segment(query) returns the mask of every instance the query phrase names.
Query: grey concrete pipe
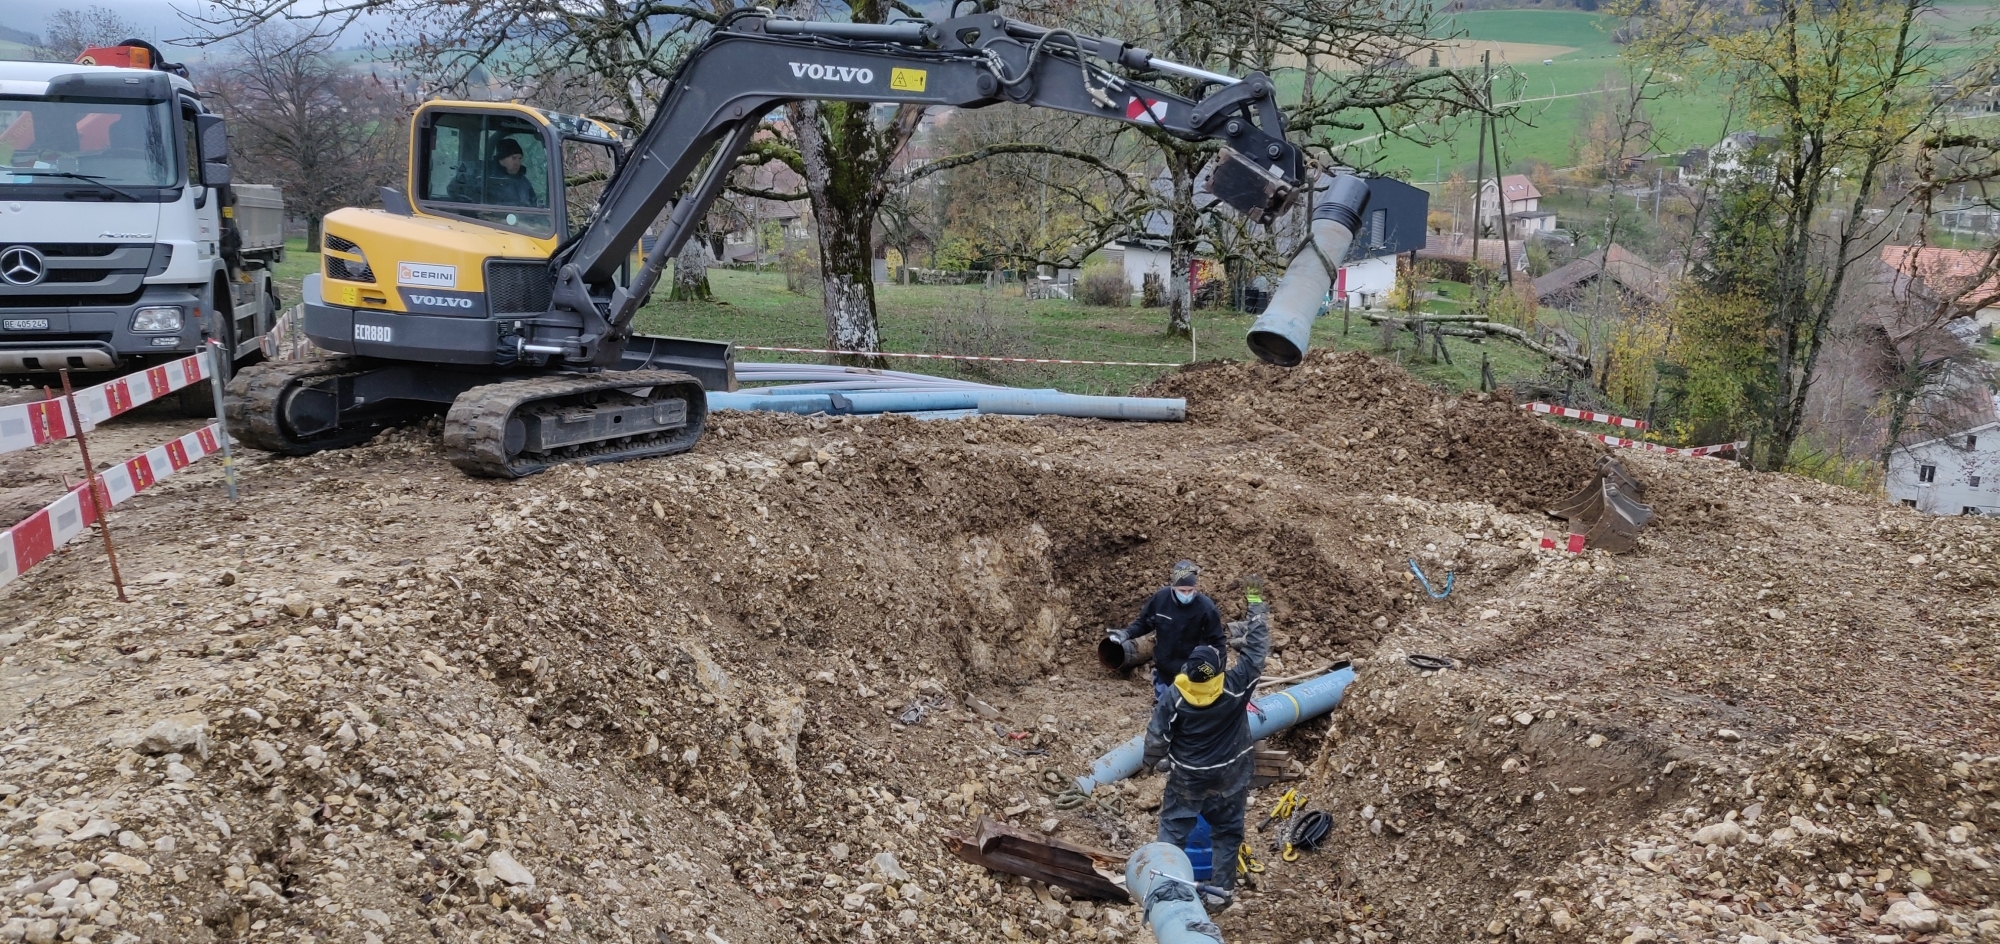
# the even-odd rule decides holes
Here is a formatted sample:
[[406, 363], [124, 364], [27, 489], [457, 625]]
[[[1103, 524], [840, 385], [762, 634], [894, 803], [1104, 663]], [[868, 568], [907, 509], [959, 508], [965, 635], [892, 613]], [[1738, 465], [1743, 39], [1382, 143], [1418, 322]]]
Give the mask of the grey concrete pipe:
[[1301, 248], [1289, 265], [1263, 314], [1253, 323], [1246, 339], [1249, 347], [1264, 362], [1288, 367], [1300, 364], [1309, 345], [1312, 329], [1337, 276], [1322, 263], [1322, 256], [1337, 267], [1346, 256], [1368, 202], [1368, 184], [1358, 176], [1345, 174], [1333, 177], [1313, 211], [1310, 231], [1313, 244]]
[[1156, 635], [1150, 634], [1134, 640], [1120, 640], [1108, 637], [1099, 643], [1098, 652], [1101, 664], [1109, 671], [1122, 674], [1151, 661], [1156, 641]]

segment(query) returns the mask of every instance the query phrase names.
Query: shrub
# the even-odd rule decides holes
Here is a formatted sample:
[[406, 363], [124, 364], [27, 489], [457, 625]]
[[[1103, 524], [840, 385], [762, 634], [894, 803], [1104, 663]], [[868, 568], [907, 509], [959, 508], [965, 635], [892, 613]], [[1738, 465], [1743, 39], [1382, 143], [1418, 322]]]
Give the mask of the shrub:
[[1108, 307], [1123, 307], [1129, 303], [1130, 289], [1122, 273], [1108, 269], [1085, 272], [1078, 284], [1077, 299], [1088, 305]]

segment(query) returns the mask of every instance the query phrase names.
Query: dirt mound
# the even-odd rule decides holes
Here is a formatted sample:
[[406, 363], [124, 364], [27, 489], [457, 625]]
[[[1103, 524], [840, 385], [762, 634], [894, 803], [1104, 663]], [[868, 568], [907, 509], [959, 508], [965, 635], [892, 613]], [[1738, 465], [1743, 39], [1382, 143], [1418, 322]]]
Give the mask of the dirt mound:
[[[1990, 704], [1994, 571], [1977, 522], [1930, 522], [1787, 477], [1752, 477], [1719, 463], [1640, 462], [1664, 519], [1631, 558], [1570, 558], [1534, 550], [1540, 504], [1583, 481], [1595, 448], [1495, 400], [1441, 395], [1366, 357], [1316, 355], [1298, 372], [1225, 364], [1179, 373], [1152, 392], [1189, 397], [1192, 422], [1176, 426], [987, 417], [958, 422], [726, 414], [692, 455], [491, 483], [464, 479], [442, 459], [434, 429], [397, 430], [355, 450], [299, 460], [245, 462], [245, 501], [229, 506], [195, 473], [140, 496], [117, 518], [136, 602], [110, 604], [94, 545], [76, 544], [10, 590], [0, 670], [0, 885], [0, 939], [474, 941], [534, 938], [747, 944], [809, 940], [1145, 940], [1133, 913], [986, 873], [943, 855], [936, 837], [985, 813], [1120, 851], [1151, 838], [1159, 778], [1124, 783], [1079, 809], [1054, 802], [1069, 776], [1140, 728], [1152, 694], [1143, 680], [1104, 678], [1092, 651], [1104, 628], [1126, 622], [1176, 557], [1195, 557], [1227, 616], [1242, 611], [1229, 579], [1262, 571], [1278, 608], [1274, 676], [1359, 654], [1362, 677], [1341, 713], [1278, 738], [1314, 770], [1303, 791], [1336, 816], [1333, 846], [1270, 869], [1243, 907], [1220, 918], [1229, 940], [1461, 940], [1482, 934], [1617, 940], [1638, 924], [1686, 939], [1763, 922], [1811, 940], [1806, 901], [1838, 880], [1771, 857], [1807, 829], [1692, 853], [1692, 831], [1759, 798], [1842, 833], [1842, 856], [1876, 842], [1893, 874], [1840, 919], [1861, 928], [1916, 900], [1895, 876], [1923, 862], [1942, 926], [1974, 928], [1993, 890], [1964, 873], [1991, 859]], [[1828, 624], [1853, 648], [1906, 660], [1948, 638], [1952, 653], [1881, 682], [1867, 660], [1808, 642]], [[1464, 670], [1422, 677], [1399, 660], [1409, 650], [1456, 656]], [[1434, 601], [1407, 572], [1411, 560], [1455, 589]], [[1865, 745], [1881, 763], [1843, 784]], [[1779, 874], [1806, 898], [1778, 898]]]

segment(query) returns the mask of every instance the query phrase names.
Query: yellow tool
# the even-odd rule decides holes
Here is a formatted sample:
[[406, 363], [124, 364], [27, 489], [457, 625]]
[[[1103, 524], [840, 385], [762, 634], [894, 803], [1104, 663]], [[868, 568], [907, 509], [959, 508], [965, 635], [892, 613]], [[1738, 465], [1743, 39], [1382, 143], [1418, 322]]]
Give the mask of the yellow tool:
[[1239, 846], [1237, 870], [1239, 876], [1265, 872], [1265, 867], [1255, 857], [1251, 844], [1246, 841]]

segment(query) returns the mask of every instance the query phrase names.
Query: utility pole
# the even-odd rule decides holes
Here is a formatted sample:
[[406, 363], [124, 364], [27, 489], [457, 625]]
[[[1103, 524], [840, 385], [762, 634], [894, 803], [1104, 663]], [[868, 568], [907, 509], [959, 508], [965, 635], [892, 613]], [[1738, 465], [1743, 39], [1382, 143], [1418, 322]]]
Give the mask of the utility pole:
[[1664, 169], [1663, 168], [1656, 168], [1656, 179], [1655, 196], [1653, 212], [1653, 221], [1656, 227], [1658, 226], [1661, 201], [1661, 192], [1663, 187]]
[[[1495, 171], [1496, 199], [1499, 226], [1498, 230], [1503, 249], [1503, 280], [1510, 288], [1513, 282], [1511, 248], [1507, 211], [1507, 199], [1504, 192], [1504, 165], [1501, 152], [1497, 124], [1493, 124], [1491, 135]], [[1494, 122], [1491, 113], [1493, 106], [1490, 76], [1490, 51], [1482, 55], [1486, 73], [1484, 93], [1488, 113], [1487, 122]]]
[[[1472, 230], [1471, 260], [1470, 273], [1478, 272], [1480, 232], [1483, 221], [1484, 166], [1488, 120], [1486, 115], [1480, 117], [1478, 147], [1476, 152], [1475, 187]], [[1482, 68], [1490, 68], [1490, 51], [1482, 51]], [[1485, 98], [1490, 100], [1490, 86]], [[1498, 188], [1496, 183], [1496, 198], [1498, 195]]]

